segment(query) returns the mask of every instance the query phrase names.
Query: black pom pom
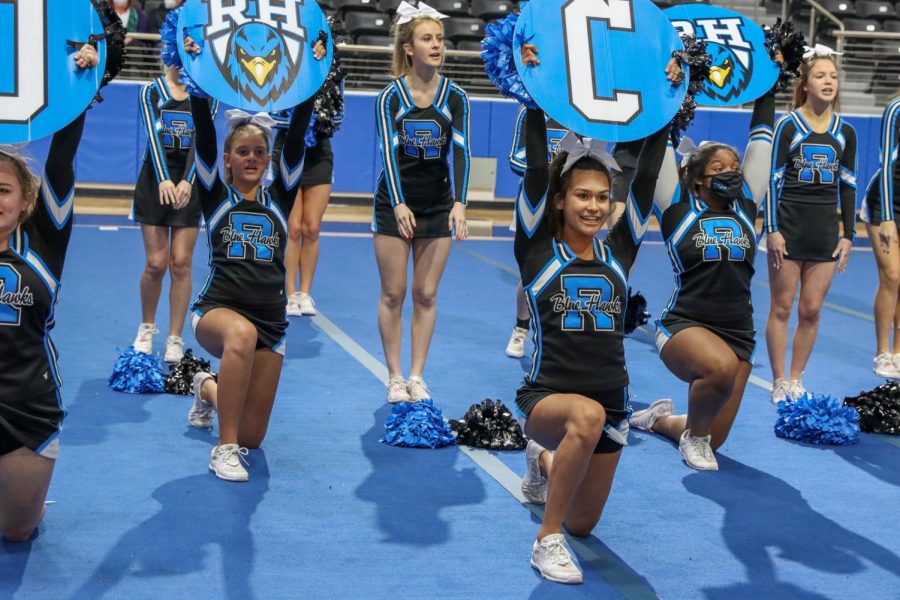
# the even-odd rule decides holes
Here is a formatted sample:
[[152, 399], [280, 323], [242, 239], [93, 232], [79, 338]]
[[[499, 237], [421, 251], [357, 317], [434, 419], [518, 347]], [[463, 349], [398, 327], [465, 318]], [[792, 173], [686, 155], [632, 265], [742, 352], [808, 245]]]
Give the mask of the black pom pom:
[[[103, 0], [91, 0], [92, 3], [99, 15], [104, 28], [104, 35], [96, 38], [92, 35], [91, 44], [105, 38], [107, 55], [105, 72], [100, 87], [102, 88], [115, 78], [121, 70], [124, 63], [124, 59], [127, 52], [125, 42], [127, 31], [110, 3]], [[98, 94], [94, 101], [102, 103], [102, 97]]]
[[630, 286], [628, 289], [628, 298], [624, 321], [624, 331], [625, 335], [629, 335], [638, 327], [647, 323], [651, 315], [647, 310], [647, 302], [640, 292], [632, 293]]
[[193, 379], [197, 372], [207, 372], [211, 374], [215, 377], [216, 373], [211, 370], [210, 362], [201, 358], [195, 357], [191, 349], [187, 349], [182, 359], [177, 363], [171, 366], [170, 372], [165, 378], [165, 391], [170, 394], [185, 395], [193, 395]]
[[765, 28], [765, 44], [770, 56], [774, 60], [779, 53], [782, 58], [781, 71], [774, 87], [775, 92], [783, 91], [789, 87], [792, 79], [798, 75], [800, 66], [802, 64], [806, 43], [802, 32], [796, 31], [792, 22], [783, 22], [779, 17], [774, 24]]
[[861, 392], [857, 397], [846, 397], [843, 405], [855, 408], [859, 414], [859, 426], [863, 432], [892, 435], [900, 435], [900, 382], [887, 382], [867, 392]]
[[[317, 93], [313, 111], [315, 120], [314, 129], [317, 138], [331, 138], [339, 128], [342, 122], [344, 110], [343, 81], [346, 75], [342, 67], [337, 48], [337, 44], [346, 42], [348, 38], [341, 21], [335, 17], [328, 17], [328, 23], [332, 30], [333, 56], [331, 68], [321, 88]], [[325, 32], [320, 32], [320, 38]]]
[[520, 450], [525, 448], [527, 441], [518, 423], [513, 417], [511, 411], [499, 400], [486, 399], [479, 404], [472, 404], [462, 419], [450, 421], [450, 426], [457, 434], [457, 444], [495, 450]]
[[674, 51], [672, 55], [680, 64], [690, 66], [690, 74], [686, 96], [681, 107], [671, 122], [671, 129], [674, 137], [679, 139], [682, 132], [687, 129], [694, 118], [696, 109], [696, 103], [694, 98], [708, 78], [712, 59], [707, 52], [707, 42], [699, 40], [695, 36], [682, 34], [681, 38], [685, 47], [683, 51]]

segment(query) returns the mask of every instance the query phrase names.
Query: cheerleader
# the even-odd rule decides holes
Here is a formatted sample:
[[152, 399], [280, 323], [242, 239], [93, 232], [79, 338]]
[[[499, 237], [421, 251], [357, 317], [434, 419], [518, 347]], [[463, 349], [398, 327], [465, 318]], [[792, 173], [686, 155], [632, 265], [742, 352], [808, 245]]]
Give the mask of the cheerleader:
[[[0, 326], [0, 456], [0, 536], [12, 542], [24, 542], [30, 538], [43, 516], [45, 499], [59, 451], [59, 437], [66, 412], [62, 406], [57, 354], [49, 333], [54, 324], [55, 310], [66, 253], [72, 230], [75, 177], [73, 163], [82, 135], [85, 117], [84, 113], [53, 136], [42, 179], [34, 176], [16, 147], [0, 145]], [[79, 70], [99, 65], [97, 49], [85, 44], [73, 58]]]
[[[836, 270], [844, 272], [854, 236], [857, 152], [856, 130], [834, 111], [839, 102], [838, 69], [830, 49], [820, 45], [806, 53], [794, 91], [793, 109], [778, 122], [774, 135], [772, 178], [765, 204], [765, 221], [771, 303], [766, 330], [766, 340], [773, 377], [771, 400], [775, 403], [788, 397], [796, 398], [805, 393], [802, 377], [817, 336], [820, 311]], [[785, 371], [788, 322], [799, 285], [798, 323], [794, 334], [789, 372]], [[841, 220], [836, 215], [836, 206], [840, 206]]]
[[[283, 363], [286, 335], [284, 244], [287, 234], [287, 221], [299, 184], [305, 151], [304, 136], [313, 109], [314, 95], [295, 108], [285, 138], [279, 174], [268, 188], [261, 184], [270, 162], [270, 134], [274, 122], [267, 114], [252, 116], [240, 111], [229, 111], [223, 156], [224, 181], [219, 177], [216, 133], [208, 100], [191, 96], [191, 109], [194, 121], [199, 203], [206, 221], [210, 259], [210, 273], [192, 308], [192, 324], [197, 341], [212, 355], [221, 359], [218, 383], [207, 373], [199, 373], [194, 380], [195, 401], [187, 417], [192, 427], [210, 428], [215, 410], [219, 417], [219, 439], [210, 456], [208, 469], [223, 481], [247, 481], [250, 475], [241, 463], [249, 448], [258, 448], [266, 434]], [[325, 45], [317, 41], [313, 50], [317, 60], [325, 56]], [[187, 50], [196, 55], [200, 48], [189, 37], [185, 42]]]
[[[378, 321], [388, 371], [387, 400], [392, 403], [423, 400], [431, 397], [423, 375], [436, 318], [436, 294], [450, 250], [450, 235], [461, 241], [468, 237], [465, 208], [469, 169], [469, 103], [466, 93], [457, 85], [439, 73], [444, 54], [443, 15], [423, 4], [417, 9], [404, 2], [400, 5], [394, 31], [393, 73], [396, 78], [379, 94], [376, 103], [377, 130], [384, 166], [375, 192], [373, 225], [375, 253], [381, 281]], [[407, 287], [407, 271], [410, 252], [413, 258], [413, 309], [410, 377], [405, 380], [400, 365], [402, 309]], [[451, 189], [448, 158], [452, 147], [454, 169]]]
[[[163, 277], [168, 268], [170, 275], [169, 308], [169, 330], [165, 345], [164, 362], [178, 362], [183, 356], [184, 341], [181, 336], [191, 294], [191, 273], [193, 252], [197, 237], [201, 210], [198, 197], [193, 189], [196, 173], [194, 164], [193, 125], [188, 94], [175, 67], [169, 67], [163, 75], [144, 85], [139, 98], [140, 112], [148, 137], [144, 161], [135, 190], [131, 217], [141, 225], [146, 261], [140, 281], [140, 290], [142, 321], [133, 344], [136, 350], [149, 354], [153, 353], [153, 337], [158, 331], [155, 324], [155, 316], [161, 292]], [[218, 103], [213, 101], [211, 110], [215, 116]]]
[[[879, 281], [874, 300], [874, 313], [876, 336], [876, 355], [873, 361], [873, 371], [880, 377], [894, 379], [900, 378], [900, 338], [897, 334], [900, 327], [900, 314], [897, 314], [900, 285], [900, 249], [895, 218], [900, 202], [900, 173], [897, 169], [898, 145], [900, 141], [900, 93], [888, 103], [882, 118], [881, 135], [880, 167], [870, 182], [860, 215], [866, 226], [878, 270]], [[892, 323], [894, 339], [892, 343], [891, 336]]]

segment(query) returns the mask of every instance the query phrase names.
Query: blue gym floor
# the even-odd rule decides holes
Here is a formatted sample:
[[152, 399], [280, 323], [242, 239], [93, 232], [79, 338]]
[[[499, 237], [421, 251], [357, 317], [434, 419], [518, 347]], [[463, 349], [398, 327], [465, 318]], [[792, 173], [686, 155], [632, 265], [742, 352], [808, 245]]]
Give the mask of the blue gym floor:
[[[757, 365], [730, 438], [718, 454], [720, 472], [702, 473], [686, 468], [674, 446], [651, 434], [633, 433], [624, 452], [607, 509], [593, 536], [574, 545], [585, 572], [585, 584], [571, 587], [544, 582], [528, 564], [538, 520], [517, 494], [525, 456], [463, 449], [415, 450], [379, 445], [386, 415], [383, 358], [375, 318], [379, 286], [370, 239], [361, 226], [327, 224], [313, 292], [322, 315], [292, 319], [281, 383], [264, 450], [251, 452], [249, 484], [222, 483], [207, 472], [207, 458], [216, 436], [187, 426], [188, 396], [119, 394], [105, 385], [119, 350], [131, 344], [139, 319], [138, 280], [144, 259], [139, 231], [121, 219], [80, 218], [69, 252], [54, 336], [59, 350], [68, 415], [46, 515], [35, 540], [19, 546], [0, 542], [0, 598], [255, 598], [516, 599], [535, 598], [900, 599], [900, 450], [897, 439], [864, 434], [858, 446], [813, 448], [774, 437], [775, 411], [764, 388], [770, 379], [762, 333], [769, 304], [763, 256], [753, 288], [758, 338]], [[513, 294], [517, 279], [510, 238], [455, 243], [439, 295], [439, 315], [426, 375], [436, 403], [448, 418], [459, 418], [471, 403], [497, 397], [511, 406], [528, 361], [508, 359], [503, 352], [513, 321]], [[877, 278], [870, 251], [854, 251], [846, 274], [836, 277], [805, 382], [809, 390], [844, 397], [879, 384], [870, 367], [875, 345], [870, 305]], [[646, 334], [625, 342], [635, 406], [669, 395], [683, 411], [687, 388], [664, 368]], [[656, 315], [669, 297], [674, 279], [663, 246], [657, 240], [643, 247], [630, 282]], [[205, 240], [201, 237], [195, 255], [194, 286], [199, 289], [207, 275]], [[164, 340], [167, 318], [165, 299], [157, 319]], [[204, 354], [185, 327], [187, 345]]]

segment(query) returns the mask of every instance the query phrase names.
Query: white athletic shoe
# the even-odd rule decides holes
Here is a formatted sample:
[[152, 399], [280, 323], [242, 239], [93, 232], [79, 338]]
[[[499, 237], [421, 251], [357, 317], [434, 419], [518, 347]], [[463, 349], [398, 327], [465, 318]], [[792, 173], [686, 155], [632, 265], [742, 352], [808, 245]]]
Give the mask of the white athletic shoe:
[[184, 357], [184, 340], [179, 336], [168, 336], [166, 340], [166, 344], [164, 356], [164, 362], [169, 363], [177, 363]]
[[396, 376], [388, 379], [385, 385], [386, 385], [388, 391], [387, 396], [387, 401], [392, 404], [407, 402], [411, 401], [407, 385], [407, 381], [401, 376]]
[[648, 408], [634, 412], [629, 419], [629, 424], [635, 428], [647, 431], [651, 431], [654, 424], [657, 419], [664, 416], [671, 416], [674, 411], [672, 399], [661, 399], [652, 403]]
[[507, 356], [515, 358], [520, 358], [524, 356], [525, 352], [525, 345], [528, 333], [528, 329], [523, 328], [516, 326], [513, 329], [506, 348], [506, 352]]
[[302, 316], [302, 312], [299, 303], [299, 293], [295, 293], [288, 296], [288, 301], [286, 307], [286, 312], [287, 316]]
[[895, 353], [890, 356], [892, 356], [893, 364], [899, 375], [900, 373], [900, 353]]
[[538, 570], [543, 577], [551, 581], [568, 584], [581, 584], [583, 579], [582, 573], [572, 556], [565, 542], [563, 534], [551, 534], [534, 543], [532, 552], [531, 563], [532, 567]]
[[424, 380], [420, 377], [410, 377], [407, 381], [407, 388], [410, 399], [413, 402], [417, 402], [431, 399], [430, 393]]
[[793, 400], [790, 396], [791, 387], [789, 383], [782, 378], [775, 379], [775, 381], [770, 392], [770, 396], [772, 404], [777, 404], [781, 401], [787, 400], [788, 401]]
[[317, 312], [315, 303], [311, 295], [299, 292], [297, 301], [302, 315], [307, 316], [315, 316]]
[[241, 463], [246, 462], [244, 458], [249, 452], [246, 448], [242, 448], [235, 444], [227, 444], [214, 447], [210, 455], [209, 470], [219, 478], [227, 481], [240, 482], [248, 481], [249, 475], [247, 471]]
[[521, 491], [528, 502], [535, 504], [545, 504], [548, 484], [548, 479], [541, 473], [540, 466], [540, 457], [545, 449], [536, 442], [529, 438], [526, 448], [526, 471], [521, 484]]
[[136, 337], [133, 343], [135, 350], [147, 354], [152, 354], [153, 344], [153, 336], [159, 333], [159, 331], [153, 323], [141, 323], [138, 330]]
[[796, 400], [808, 392], [802, 384], [801, 380], [791, 380], [789, 383], [789, 391], [788, 393], [791, 400]]
[[894, 358], [896, 356], [886, 352], [877, 355], [873, 361], [873, 370], [877, 376], [887, 379], [895, 379], [900, 378], [900, 372], [895, 365]]
[[213, 378], [211, 374], [204, 372], [197, 372], [193, 379], [193, 384], [194, 402], [188, 414], [188, 420], [191, 426], [201, 429], [208, 429], [212, 427], [212, 422], [215, 414], [215, 410], [212, 404], [202, 399], [201, 394], [201, 390], [204, 382], [209, 379]]
[[679, 449], [687, 465], [698, 470], [718, 471], [718, 465], [713, 451], [710, 445], [711, 436], [697, 437], [691, 436], [689, 430], [685, 430], [682, 434], [679, 444]]

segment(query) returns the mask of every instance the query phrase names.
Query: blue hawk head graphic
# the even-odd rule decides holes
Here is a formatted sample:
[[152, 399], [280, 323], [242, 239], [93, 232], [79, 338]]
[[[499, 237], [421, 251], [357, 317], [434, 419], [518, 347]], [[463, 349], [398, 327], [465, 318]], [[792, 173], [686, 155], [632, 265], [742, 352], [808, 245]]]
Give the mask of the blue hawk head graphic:
[[747, 68], [740, 62], [733, 51], [724, 45], [716, 43], [707, 43], [707, 53], [712, 57], [709, 77], [701, 92], [710, 98], [722, 101], [726, 101], [736, 97], [749, 85], [752, 68], [752, 62]]
[[250, 22], [236, 28], [229, 37], [227, 61], [222, 70], [229, 83], [244, 96], [255, 100], [260, 103], [276, 100], [289, 89], [299, 71], [299, 61], [294, 65], [286, 46], [285, 40], [277, 30], [262, 22]]

